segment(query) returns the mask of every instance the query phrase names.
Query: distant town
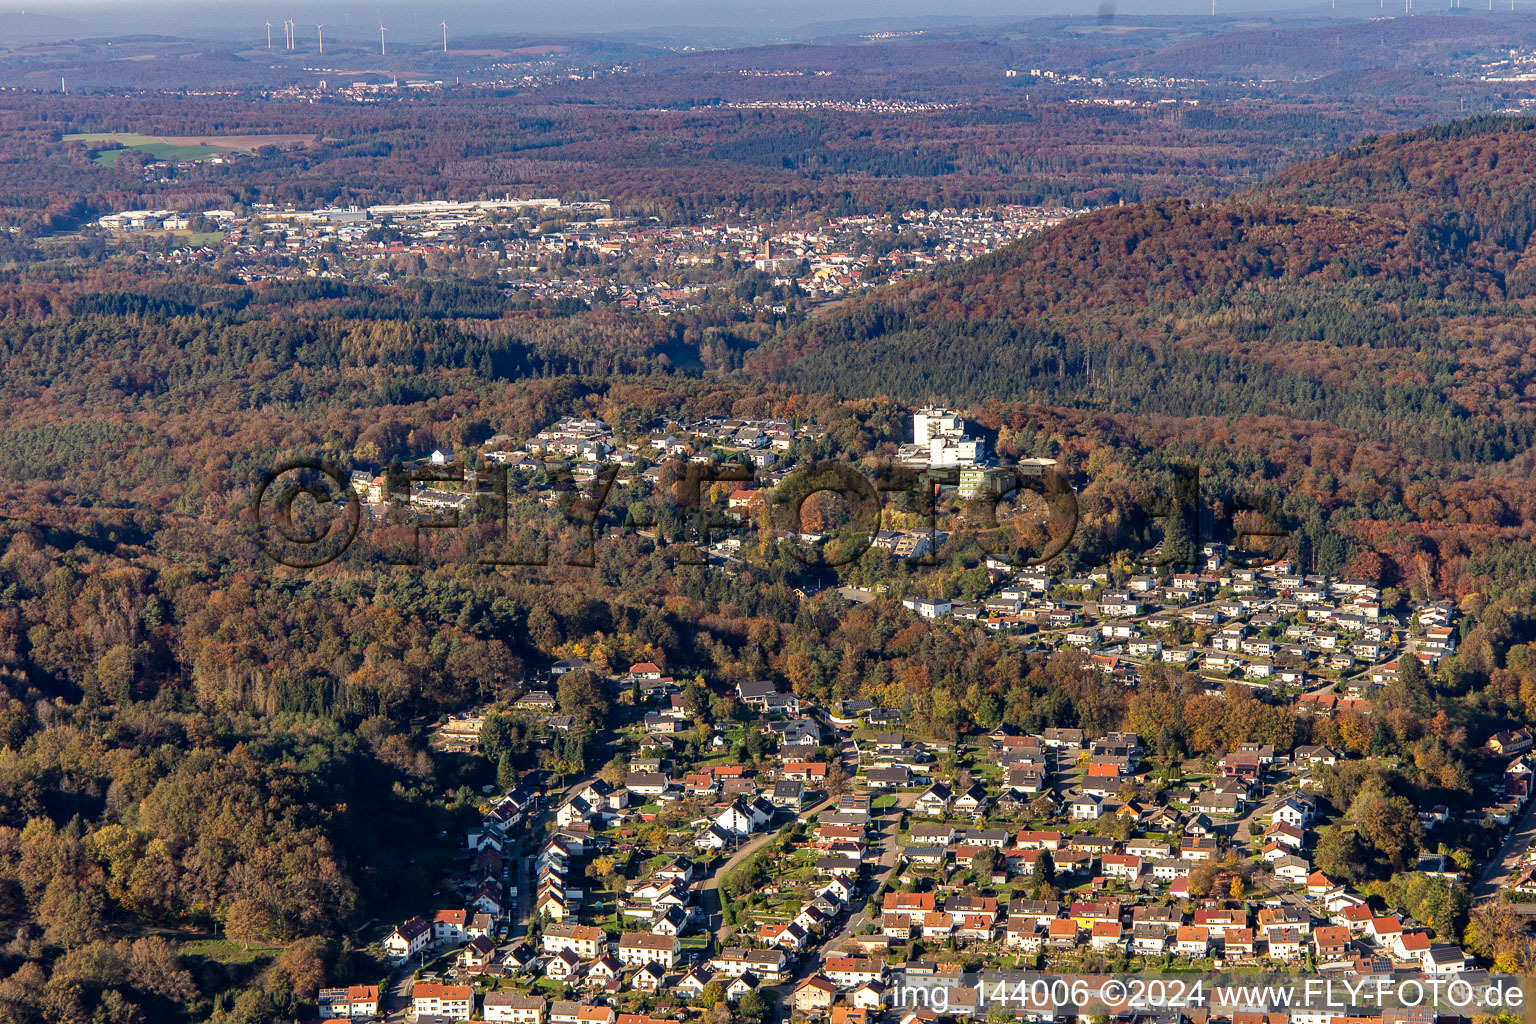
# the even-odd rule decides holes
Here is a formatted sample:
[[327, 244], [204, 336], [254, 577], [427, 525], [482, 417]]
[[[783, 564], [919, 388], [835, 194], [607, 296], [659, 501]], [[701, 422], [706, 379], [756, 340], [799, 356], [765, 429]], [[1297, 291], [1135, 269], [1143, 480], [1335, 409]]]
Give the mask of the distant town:
[[[510, 299], [566, 301], [667, 314], [698, 308], [710, 301], [738, 304], [740, 271], [758, 271], [781, 290], [808, 300], [831, 299], [991, 252], [1084, 211], [1064, 208], [1011, 206], [906, 211], [898, 216], [838, 216], [814, 225], [776, 228], [744, 220], [736, 223], [712, 217], [698, 224], [672, 226], [611, 216], [609, 202], [507, 198], [502, 200], [450, 201], [304, 210], [257, 204], [245, 210], [207, 210], [192, 215], [171, 210], [132, 210], [101, 216], [96, 224], [142, 262], [168, 266], [221, 262], [247, 280], [319, 279], [385, 281], [416, 269], [425, 261], [455, 259], [474, 265]], [[147, 174], [174, 173], [174, 166], [151, 167]]]

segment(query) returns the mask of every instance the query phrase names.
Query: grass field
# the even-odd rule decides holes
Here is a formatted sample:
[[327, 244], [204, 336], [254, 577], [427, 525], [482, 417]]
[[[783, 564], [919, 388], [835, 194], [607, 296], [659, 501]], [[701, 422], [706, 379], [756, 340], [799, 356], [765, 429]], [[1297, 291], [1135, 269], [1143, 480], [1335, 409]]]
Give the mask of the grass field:
[[[98, 132], [63, 135], [63, 140], [81, 142], [93, 148], [92, 161], [103, 166], [114, 166], [122, 153], [129, 149], [142, 151], [157, 160], [194, 160], [242, 152], [252, 152], [264, 145], [286, 145], [309, 142], [307, 136], [287, 135], [215, 136], [197, 137], [149, 136], [132, 132]], [[96, 146], [114, 143], [123, 148], [100, 149]]]
[[248, 949], [236, 942], [220, 939], [195, 939], [181, 943], [179, 953], [185, 957], [192, 957], [224, 964], [250, 964], [271, 959], [281, 951], [280, 947], [252, 944]]
[[213, 156], [230, 154], [233, 150], [201, 144], [172, 144], [160, 138], [146, 136], [135, 133], [84, 133], [64, 136], [64, 141], [78, 141], [89, 145], [115, 143], [123, 148], [93, 149], [91, 161], [102, 166], [114, 166], [122, 154], [129, 150], [142, 151], [155, 159], [164, 161], [205, 159]]

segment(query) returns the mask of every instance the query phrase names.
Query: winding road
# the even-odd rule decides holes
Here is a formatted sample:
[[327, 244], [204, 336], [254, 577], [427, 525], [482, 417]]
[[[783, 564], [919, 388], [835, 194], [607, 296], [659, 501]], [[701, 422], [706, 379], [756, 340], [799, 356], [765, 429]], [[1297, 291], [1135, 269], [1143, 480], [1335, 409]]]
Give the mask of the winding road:
[[[729, 931], [724, 923], [718, 891], [719, 880], [778, 836], [776, 828], [759, 836], [751, 838], [722, 862], [707, 876], [699, 881], [695, 888], [706, 929], [714, 934], [717, 940], [724, 941]], [[841, 758], [851, 786], [858, 764], [857, 746], [848, 738], [841, 743]], [[797, 816], [802, 819], [809, 818], [836, 804], [839, 795], [828, 794], [819, 801], [798, 811]]]

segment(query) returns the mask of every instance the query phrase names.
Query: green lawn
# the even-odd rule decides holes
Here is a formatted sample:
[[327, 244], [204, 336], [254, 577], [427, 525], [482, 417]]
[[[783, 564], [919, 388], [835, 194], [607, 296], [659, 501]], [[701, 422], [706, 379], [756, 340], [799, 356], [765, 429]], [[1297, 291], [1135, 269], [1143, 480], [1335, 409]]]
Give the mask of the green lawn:
[[418, 972], [424, 975], [428, 973], [443, 974], [453, 967], [456, 961], [458, 952], [457, 948], [443, 953], [432, 960], [422, 965]]
[[233, 154], [235, 150], [207, 145], [172, 145], [157, 138], [129, 132], [109, 132], [105, 133], [82, 133], [63, 135], [64, 141], [76, 141], [91, 145], [97, 143], [116, 143], [123, 148], [93, 149], [92, 162], [102, 166], [114, 166], [122, 153], [128, 150], [138, 150], [146, 153], [156, 160], [168, 161], [205, 159], [212, 156]]
[[86, 143], [109, 142], [117, 142], [125, 146], [131, 146], [156, 143], [162, 141], [157, 137], [146, 136], [136, 133], [120, 132], [69, 133], [63, 136], [63, 141], [77, 141]]
[[248, 948], [239, 943], [222, 939], [193, 939], [180, 944], [179, 951], [181, 956], [198, 958], [222, 964], [251, 964], [271, 959], [281, 952], [281, 947], [252, 944]]

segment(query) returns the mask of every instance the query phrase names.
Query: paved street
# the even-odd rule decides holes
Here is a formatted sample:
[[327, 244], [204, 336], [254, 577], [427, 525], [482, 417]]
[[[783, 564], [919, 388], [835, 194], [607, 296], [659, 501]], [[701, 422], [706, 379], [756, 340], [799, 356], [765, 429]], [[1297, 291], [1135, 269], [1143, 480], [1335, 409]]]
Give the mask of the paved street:
[[[897, 841], [899, 823], [905, 811], [913, 805], [920, 793], [913, 791], [897, 794], [896, 806], [887, 809], [880, 821], [876, 842], [880, 845], [881, 851], [874, 873], [868, 884], [870, 893], [876, 892], [889, 880], [899, 861], [901, 851]], [[868, 905], [865, 910], [850, 916], [836, 935], [829, 937], [828, 946], [833, 946], [852, 935], [864, 921], [872, 919]], [[879, 913], [878, 908], [874, 908], [875, 917]]]
[[1520, 857], [1529, 850], [1536, 837], [1536, 800], [1531, 800], [1507, 834], [1497, 854], [1485, 868], [1472, 889], [1473, 900], [1493, 899], [1511, 881]]
[[[700, 880], [695, 890], [698, 898], [706, 929], [712, 929], [717, 939], [724, 941], [731, 929], [724, 924], [718, 887], [721, 879], [737, 866], [752, 856], [777, 836], [777, 829], [753, 838], [741, 846], [727, 859], [719, 864], [710, 875]], [[828, 801], [824, 801], [818, 807], [825, 806]]]
[[[777, 835], [777, 827], [761, 836], [754, 837], [740, 847], [708, 876], [700, 880], [695, 888], [706, 929], [712, 929], [717, 939], [723, 940], [729, 931], [723, 921], [718, 891], [719, 881], [733, 869], [757, 852]], [[841, 746], [841, 758], [848, 775], [850, 791], [858, 763], [857, 747], [851, 740], [844, 740]], [[822, 810], [835, 805], [837, 796], [829, 795], [814, 804], [800, 810], [797, 815], [804, 820], [809, 820]]]
[[380, 994], [380, 1003], [386, 1010], [386, 1020], [395, 1021], [405, 1020], [410, 1003], [410, 993], [414, 971], [423, 965], [425, 958], [424, 954], [417, 954], [402, 964], [393, 977], [386, 991]]
[[535, 894], [533, 870], [535, 845], [546, 824], [567, 798], [590, 784], [599, 777], [597, 772], [587, 774], [566, 788], [559, 794], [550, 796], [542, 802], [540, 811], [530, 819], [521, 831], [522, 838], [519, 849], [514, 856], [516, 867], [515, 883], [518, 893], [511, 932], [513, 937], [525, 934], [532, 914]]
[[[872, 876], [865, 884], [867, 893], [874, 894], [888, 881], [899, 862], [900, 848], [896, 841], [900, 820], [921, 793], [914, 791], [897, 794], [897, 804], [885, 810], [879, 821], [876, 841], [882, 849]], [[796, 985], [817, 970], [821, 963], [820, 951], [802, 956], [793, 976], [777, 986], [764, 986], [760, 990], [764, 996], [772, 1001], [775, 1009], [773, 1022], [789, 1020], [792, 1015], [791, 999]], [[830, 950], [854, 934], [864, 921], [877, 919], [880, 909], [867, 904], [864, 909], [848, 916], [839, 930], [818, 946], [819, 951]]]

